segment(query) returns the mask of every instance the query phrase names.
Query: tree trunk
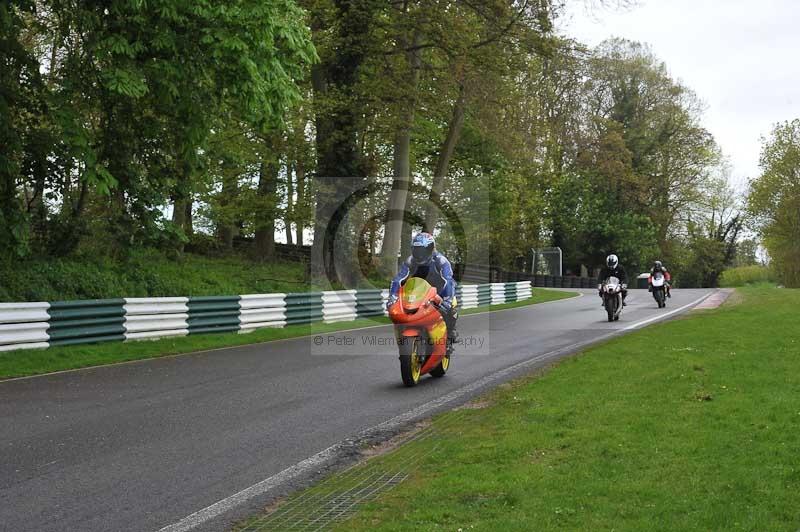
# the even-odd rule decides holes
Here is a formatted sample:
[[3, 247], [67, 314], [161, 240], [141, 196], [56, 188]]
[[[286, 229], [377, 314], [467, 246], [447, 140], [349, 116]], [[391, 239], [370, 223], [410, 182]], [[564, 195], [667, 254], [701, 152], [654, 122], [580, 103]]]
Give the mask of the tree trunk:
[[[186, 198], [175, 196], [173, 202], [172, 222], [175, 227], [181, 229], [186, 234], [185, 228], [186, 222], [186, 213], [189, 202]], [[176, 250], [181, 254], [184, 250], [185, 245], [182, 241], [176, 244]]]
[[284, 221], [286, 240], [287, 245], [293, 245], [293, 239], [292, 224], [294, 217], [294, 190], [292, 178], [293, 171], [291, 162], [287, 162], [286, 171], [286, 209], [284, 217]]
[[[382, 271], [388, 275], [393, 275], [397, 272], [398, 264], [398, 252], [400, 251], [406, 214], [407, 199], [411, 177], [410, 159], [411, 147], [411, 132], [414, 121], [417, 101], [416, 97], [420, 74], [420, 54], [416, 47], [421, 39], [417, 33], [413, 40], [415, 46], [413, 50], [406, 53], [406, 59], [409, 69], [408, 98], [404, 103], [404, 107], [400, 112], [400, 123], [395, 135], [393, 168], [394, 174], [393, 184], [388, 203], [382, 251]], [[402, 38], [397, 41], [402, 48], [407, 48], [407, 40]]]
[[[280, 154], [272, 153], [269, 157], [262, 161], [259, 174], [258, 193], [261, 200], [260, 209], [256, 214], [255, 246], [254, 251], [255, 256], [258, 260], [267, 261], [275, 260], [275, 218], [278, 201], [277, 194], [277, 183], [280, 170]], [[269, 143], [273, 148], [276, 144], [275, 139], [271, 139]]]
[[413, 229], [413, 225], [410, 219], [410, 204], [409, 204], [411, 197], [410, 193], [407, 197], [406, 206], [406, 211], [403, 222], [400, 240], [400, 258], [401, 260], [411, 255], [411, 242]]
[[434, 172], [429, 199], [425, 214], [425, 230], [432, 234], [438, 221], [440, 198], [444, 188], [444, 183], [449, 171], [449, 166], [463, 128], [467, 98], [465, 83], [462, 82], [459, 87], [459, 95], [454, 105], [453, 112], [444, 141], [441, 147]]
[[184, 223], [184, 233], [187, 237], [191, 237], [193, 234], [193, 202], [191, 197], [189, 197], [186, 202], [185, 206]]
[[304, 246], [304, 233], [306, 210], [306, 183], [305, 168], [302, 161], [298, 160], [295, 164], [297, 200], [295, 204], [295, 214], [296, 234], [295, 241], [298, 246]]
[[[336, 42], [331, 56], [312, 68], [312, 86], [316, 98], [327, 98], [329, 86], [336, 94], [315, 118], [317, 158], [314, 234], [311, 258], [310, 274], [313, 279], [324, 282], [337, 280], [347, 286], [351, 286], [358, 281], [358, 267], [354, 244], [356, 237], [348, 224], [345, 214], [339, 208], [347, 197], [361, 185], [364, 177], [358, 154], [357, 139], [363, 116], [356, 89], [359, 79], [359, 70], [366, 56], [373, 23], [376, 15], [382, 7], [382, 2], [370, 0], [334, 0], [335, 18], [338, 22], [333, 37]], [[326, 20], [312, 19], [312, 32], [318, 32], [331, 25]]]
[[217, 227], [219, 239], [224, 248], [230, 251], [233, 249], [233, 240], [238, 231], [236, 225], [226, 210], [235, 200], [238, 195], [238, 175], [235, 174], [235, 169], [230, 166], [227, 162], [223, 162], [222, 169], [222, 188], [219, 203], [222, 208], [222, 216]]
[[394, 145], [394, 178], [387, 209], [387, 213], [383, 243], [382, 260], [382, 268], [385, 274], [395, 275], [398, 264], [398, 253], [400, 246], [410, 179], [410, 128], [404, 127], [396, 133]]

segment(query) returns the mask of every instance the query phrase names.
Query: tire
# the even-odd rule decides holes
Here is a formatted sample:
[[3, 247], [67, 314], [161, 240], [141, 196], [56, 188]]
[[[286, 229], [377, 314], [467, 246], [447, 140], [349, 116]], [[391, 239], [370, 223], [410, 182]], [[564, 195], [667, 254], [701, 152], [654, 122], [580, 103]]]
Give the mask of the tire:
[[659, 288], [654, 294], [658, 305], [658, 308], [663, 308], [664, 306], [664, 290]]
[[614, 306], [610, 297], [606, 296], [605, 302], [605, 306], [607, 313], [608, 318], [608, 322], [612, 322], [614, 321], [614, 317], [615, 311]]
[[420, 372], [421, 364], [419, 353], [419, 347], [421, 343], [419, 337], [403, 337], [399, 346], [400, 354], [399, 358], [400, 362], [402, 381], [406, 387], [414, 387], [419, 381], [421, 376]]
[[444, 377], [446, 373], [449, 368], [450, 360], [450, 355], [447, 353], [438, 366], [430, 371], [430, 375], [435, 378], [439, 378]]

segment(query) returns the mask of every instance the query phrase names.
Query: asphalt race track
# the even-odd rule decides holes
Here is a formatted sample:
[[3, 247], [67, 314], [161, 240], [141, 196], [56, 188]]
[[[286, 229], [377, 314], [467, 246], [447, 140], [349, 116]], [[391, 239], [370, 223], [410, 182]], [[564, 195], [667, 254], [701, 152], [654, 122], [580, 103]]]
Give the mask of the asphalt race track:
[[[425, 378], [415, 389], [403, 388], [390, 327], [380, 327], [78, 371], [0, 382], [0, 529], [11, 531], [154, 531], [179, 523], [168, 530], [180, 530], [198, 522], [201, 530], [220, 530], [268, 499], [269, 493], [261, 493], [239, 505], [224, 504], [189, 521], [181, 520], [369, 428], [447, 395], [463, 400], [481, 390], [473, 386], [466, 394], [451, 393], [481, 381], [485, 388], [558, 358], [608, 334], [651, 323], [653, 319], [694, 303], [711, 292], [704, 290], [675, 290], [667, 308], [660, 311], [646, 291], [633, 290], [620, 322], [608, 323], [596, 293], [586, 290], [583, 297], [489, 314], [463, 316], [458, 324], [463, 341], [444, 379]], [[483, 378], [516, 365], [514, 369], [492, 379]]]

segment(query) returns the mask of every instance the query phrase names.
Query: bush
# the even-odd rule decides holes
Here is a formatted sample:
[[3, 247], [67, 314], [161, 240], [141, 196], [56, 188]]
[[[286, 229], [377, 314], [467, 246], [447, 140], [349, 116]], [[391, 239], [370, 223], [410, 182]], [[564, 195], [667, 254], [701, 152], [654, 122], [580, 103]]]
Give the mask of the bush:
[[768, 267], [757, 265], [752, 266], [746, 266], [729, 269], [723, 272], [720, 278], [720, 286], [725, 287], [740, 287], [751, 284], [764, 283], [776, 283], [776, 278], [772, 269]]
[[[252, 261], [243, 256], [211, 257], [189, 253], [171, 258], [159, 250], [132, 250], [125, 258], [114, 259], [86, 254], [63, 258], [38, 258], [19, 261], [0, 261], [0, 302], [49, 301], [139, 297], [230, 295], [285, 292], [302, 292], [316, 289], [306, 280], [307, 262], [276, 261], [267, 263]], [[376, 275], [370, 278], [364, 287], [388, 287], [389, 281]], [[333, 288], [342, 288], [336, 283]]]
[[305, 281], [305, 265], [300, 263], [277, 262], [271, 263], [256, 263], [240, 257], [213, 258], [190, 254], [171, 259], [156, 251], [137, 251], [120, 260], [87, 256], [60, 258], [41, 258], [0, 263], [0, 302], [47, 301], [133, 297], [228, 295], [252, 293], [299, 292], [311, 289]]

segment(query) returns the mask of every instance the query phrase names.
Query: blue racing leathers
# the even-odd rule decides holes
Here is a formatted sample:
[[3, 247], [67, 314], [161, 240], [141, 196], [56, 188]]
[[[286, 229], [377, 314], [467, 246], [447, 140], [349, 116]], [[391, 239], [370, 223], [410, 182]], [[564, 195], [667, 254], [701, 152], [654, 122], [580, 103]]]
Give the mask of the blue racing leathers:
[[412, 257], [405, 260], [397, 274], [392, 281], [390, 291], [390, 298], [394, 299], [398, 297], [401, 285], [410, 277], [424, 278], [428, 283], [437, 288], [438, 295], [442, 298], [444, 307], [449, 310], [452, 306], [456, 288], [456, 283], [453, 276], [453, 271], [450, 261], [443, 255], [434, 251], [429, 261], [424, 264], [416, 264]]

